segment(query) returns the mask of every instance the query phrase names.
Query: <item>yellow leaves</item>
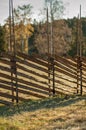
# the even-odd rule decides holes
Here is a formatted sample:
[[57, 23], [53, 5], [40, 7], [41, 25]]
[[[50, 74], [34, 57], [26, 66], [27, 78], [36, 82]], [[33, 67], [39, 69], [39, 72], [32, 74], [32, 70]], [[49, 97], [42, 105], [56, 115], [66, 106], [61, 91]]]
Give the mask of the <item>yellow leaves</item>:
[[25, 25], [25, 29], [24, 27], [25, 31], [25, 35], [30, 37], [34, 31], [34, 28], [30, 25], [32, 24], [29, 24]]
[[[14, 29], [15, 33], [14, 33], [16, 45], [16, 51], [22, 51], [26, 53], [28, 53], [28, 38], [31, 37], [32, 33], [33, 35], [34, 29], [33, 27], [30, 23], [24, 24], [22, 20], [21, 22], [17, 23], [14, 25]], [[4, 25], [6, 32], [6, 43], [8, 47], [10, 44], [10, 29], [9, 24], [5, 24], [5, 27]], [[13, 37], [13, 26], [11, 26], [11, 40]]]
[[34, 29], [31, 24], [28, 24], [24, 25], [21, 21], [21, 23], [15, 26], [15, 39], [17, 40], [18, 39], [22, 39], [20, 38], [25, 39], [26, 39], [26, 38], [31, 36], [34, 31]]
[[[15, 32], [15, 39], [18, 40], [22, 38], [22, 39], [26, 39], [32, 35], [34, 31], [34, 29], [32, 25], [30, 23], [26, 24], [24, 24], [21, 20], [21, 22], [17, 24], [14, 26]], [[9, 25], [6, 24], [5, 27], [7, 37], [11, 36], [10, 35], [10, 30]], [[12, 26], [11, 29], [13, 29]]]

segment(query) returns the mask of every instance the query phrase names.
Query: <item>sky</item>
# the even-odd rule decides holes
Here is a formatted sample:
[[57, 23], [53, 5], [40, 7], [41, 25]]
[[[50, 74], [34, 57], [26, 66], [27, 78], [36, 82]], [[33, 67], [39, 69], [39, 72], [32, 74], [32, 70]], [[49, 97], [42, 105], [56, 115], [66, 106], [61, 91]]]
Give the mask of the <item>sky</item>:
[[[63, 19], [64, 18], [73, 18], [74, 16], [78, 16], [79, 13], [80, 3], [82, 7], [82, 16], [86, 16], [86, 0], [63, 0], [64, 5], [66, 9], [64, 13]], [[39, 18], [39, 10], [42, 9], [42, 8], [44, 4], [44, 1], [46, 0], [14, 0], [14, 5], [15, 9], [18, 5], [28, 4], [29, 2], [33, 7], [33, 8], [34, 16], [33, 14], [34, 18], [40, 19]], [[3, 24], [4, 20], [8, 17], [9, 13], [9, 0], [0, 0], [0, 24]]]

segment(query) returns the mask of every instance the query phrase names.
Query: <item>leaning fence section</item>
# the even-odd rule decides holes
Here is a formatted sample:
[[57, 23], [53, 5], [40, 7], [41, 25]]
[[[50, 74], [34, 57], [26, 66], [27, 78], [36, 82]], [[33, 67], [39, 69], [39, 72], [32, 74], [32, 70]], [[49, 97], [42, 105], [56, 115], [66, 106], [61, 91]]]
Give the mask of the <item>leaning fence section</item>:
[[55, 62], [55, 84], [56, 90], [57, 90], [64, 93], [64, 94], [71, 95], [76, 94], [77, 86], [77, 64], [75, 60], [68, 58], [64, 58], [59, 56], [57, 57], [56, 55]]
[[15, 56], [11, 54], [9, 54], [3, 53], [0, 57], [0, 102], [3, 103], [7, 104], [12, 102], [16, 102], [28, 100], [34, 98], [36, 99], [41, 98], [45, 98], [51, 96], [63, 95], [86, 94], [86, 59], [84, 58], [77, 57], [75, 58], [66, 57], [66, 58], [60, 56], [56, 56], [52, 57], [48, 56], [44, 57], [45, 58], [38, 56], [29, 56], [25, 54], [21, 53], [17, 53]]
[[13, 88], [13, 77], [12, 76], [14, 72], [13, 72], [12, 68], [13, 64], [11, 60], [12, 58], [13, 60], [13, 56], [12, 56], [8, 54], [4, 55], [6, 54], [0, 56], [0, 102], [10, 103], [14, 97], [15, 98], [17, 97], [13, 96], [12, 92]]
[[86, 58], [82, 58], [82, 94], [86, 95]]
[[49, 93], [48, 82], [47, 78], [48, 74], [48, 62], [45, 60], [41, 59], [38, 57], [28, 57], [27, 55], [20, 53], [19, 52], [16, 58], [17, 75], [17, 79], [18, 91], [20, 98], [21, 96], [24, 97], [26, 99], [28, 99], [32, 97], [39, 98], [44, 98], [48, 97]]

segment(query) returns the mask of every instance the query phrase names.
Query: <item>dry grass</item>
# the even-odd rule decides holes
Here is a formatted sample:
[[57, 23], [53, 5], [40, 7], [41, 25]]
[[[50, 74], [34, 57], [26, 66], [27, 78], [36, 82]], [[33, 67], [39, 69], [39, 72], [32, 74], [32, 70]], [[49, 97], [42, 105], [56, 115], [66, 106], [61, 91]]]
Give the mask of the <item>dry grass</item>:
[[0, 106], [0, 130], [86, 130], [86, 105], [85, 103], [86, 97], [76, 97], [67, 99], [55, 98], [57, 97], [49, 99], [48, 99], [36, 101], [32, 100], [28, 102], [19, 104], [18, 106], [13, 106], [9, 107], [5, 106]]

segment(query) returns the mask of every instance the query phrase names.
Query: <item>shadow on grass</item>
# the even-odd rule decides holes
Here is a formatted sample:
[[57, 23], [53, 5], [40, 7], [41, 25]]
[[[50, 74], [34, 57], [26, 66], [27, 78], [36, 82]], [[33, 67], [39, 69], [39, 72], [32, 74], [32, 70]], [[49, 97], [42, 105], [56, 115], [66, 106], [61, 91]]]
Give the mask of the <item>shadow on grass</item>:
[[86, 97], [85, 96], [83, 97], [75, 97], [66, 99], [54, 97], [55, 98], [50, 98], [43, 100], [42, 99], [40, 100], [34, 101], [36, 100], [29, 100], [28, 102], [24, 102], [17, 104], [19, 105], [7, 106], [0, 106], [0, 116], [3, 117], [11, 116], [15, 114], [19, 114], [23, 112], [28, 112], [26, 111], [30, 112], [35, 111], [41, 109], [49, 109], [53, 108], [62, 107], [68, 106], [72, 104], [74, 104], [79, 101], [85, 99], [86, 101]]

